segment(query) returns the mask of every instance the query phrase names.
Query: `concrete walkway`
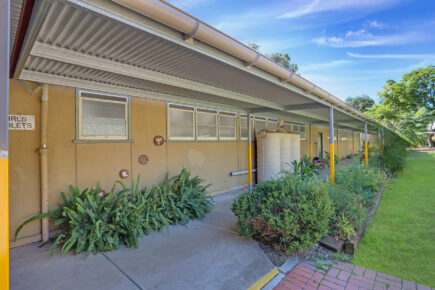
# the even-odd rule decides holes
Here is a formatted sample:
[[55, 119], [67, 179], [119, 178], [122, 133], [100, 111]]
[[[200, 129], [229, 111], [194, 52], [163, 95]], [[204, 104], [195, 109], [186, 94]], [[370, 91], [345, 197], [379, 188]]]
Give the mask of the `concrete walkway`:
[[431, 290], [431, 288], [426, 286], [378, 272], [355, 265], [347, 263], [340, 262], [329, 267], [322, 266], [325, 268], [320, 270], [314, 261], [305, 260], [301, 262], [289, 272], [275, 288], [277, 290], [317, 289], [321, 290], [338, 289], [354, 290], [371, 289], [388, 289], [425, 290]]
[[235, 218], [230, 209], [233, 200], [241, 191], [215, 196], [215, 208], [202, 220], [194, 220], [185, 227], [181, 226], [170, 227], [170, 232], [153, 233], [141, 239], [139, 249], [121, 247], [118, 251], [88, 256], [56, 253], [54, 257], [49, 258], [49, 246], [40, 249], [37, 244], [20, 247], [11, 250], [11, 289], [41, 290], [54, 289], [187, 289], [246, 289], [274, 268], [272, 264], [253, 240], [246, 237], [241, 237], [236, 233]]

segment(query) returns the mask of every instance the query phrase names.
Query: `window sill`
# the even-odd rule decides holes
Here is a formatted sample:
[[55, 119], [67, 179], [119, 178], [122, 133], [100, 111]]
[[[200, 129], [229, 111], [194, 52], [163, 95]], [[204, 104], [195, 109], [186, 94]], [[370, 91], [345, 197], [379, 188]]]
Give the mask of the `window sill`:
[[127, 139], [129, 140], [73, 140], [72, 142], [75, 144], [83, 144], [100, 143], [132, 143], [135, 141], [131, 139]]

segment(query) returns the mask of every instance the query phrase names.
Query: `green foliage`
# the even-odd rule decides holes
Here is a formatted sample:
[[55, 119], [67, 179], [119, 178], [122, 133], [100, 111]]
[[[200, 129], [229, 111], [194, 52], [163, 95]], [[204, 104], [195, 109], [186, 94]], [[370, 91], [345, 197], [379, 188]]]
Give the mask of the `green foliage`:
[[375, 104], [374, 100], [368, 96], [366, 95], [361, 95], [363, 96], [351, 97], [347, 97], [345, 101], [346, 103], [347, 104], [359, 111], [361, 112], [365, 112]]
[[284, 172], [284, 174], [292, 174], [304, 180], [306, 180], [314, 176], [318, 175], [319, 171], [309, 159], [310, 158], [305, 155], [304, 155], [299, 162], [295, 160], [291, 163], [293, 170], [293, 171], [289, 172], [291, 171]]
[[335, 176], [335, 184], [343, 186], [347, 190], [361, 197], [364, 206], [368, 206], [372, 204], [372, 199], [375, 195], [375, 193], [379, 191], [381, 186], [385, 183], [386, 179], [385, 173], [380, 169], [375, 167], [369, 166], [368, 167], [360, 163], [356, 160], [354, 160], [351, 165], [341, 170], [337, 170]]
[[239, 228], [239, 234], [250, 236], [262, 243], [270, 245], [277, 251], [290, 254], [313, 247], [328, 231], [329, 218], [333, 211], [327, 192], [327, 184], [315, 178], [304, 180], [293, 175], [287, 175], [281, 178], [260, 183], [251, 193], [247, 192], [239, 196], [232, 205], [232, 210], [238, 218], [237, 224]]
[[[129, 187], [118, 181], [109, 193], [103, 195], [99, 183], [93, 188], [80, 191], [77, 187], [69, 186], [70, 194], [60, 193], [63, 201], [60, 207], [52, 210], [45, 214], [38, 215], [27, 220], [15, 231], [15, 240], [23, 226], [38, 219], [47, 218], [59, 227], [59, 233], [55, 235], [53, 244], [51, 248], [50, 256], [58, 245], [62, 245], [62, 252], [73, 251], [77, 254], [84, 252], [87, 254], [115, 250], [122, 244], [128, 247], [138, 247], [138, 238], [153, 231], [159, 231], [164, 227], [178, 223], [187, 224], [190, 219], [202, 217], [211, 210], [212, 204], [210, 198], [206, 196], [206, 187], [201, 185], [202, 180], [197, 177], [190, 178], [190, 172], [183, 168], [180, 174], [170, 179], [166, 178], [163, 182], [147, 191], [146, 188], [139, 189], [139, 179]], [[116, 185], [120, 185], [122, 189], [115, 194]]]
[[[297, 72], [299, 68], [297, 64], [293, 64], [292, 65], [290, 56], [286, 53], [274, 53], [270, 55], [268, 55], [269, 58], [278, 64], [289, 70], [293, 72]], [[253, 49], [257, 51], [259, 51], [260, 47], [261, 46], [255, 43], [249, 43], [248, 46]]]
[[422, 132], [427, 132], [428, 125], [435, 122], [435, 66], [429, 66], [427, 67], [418, 69], [404, 75], [402, 79], [398, 82], [392, 80], [388, 80], [383, 92], [380, 93], [381, 101], [381, 105], [374, 105], [371, 109], [367, 111], [368, 115], [378, 120], [411, 142], [414, 143], [425, 141], [428, 135]]
[[380, 189], [386, 180], [385, 172], [376, 167], [366, 166], [354, 159], [351, 164], [345, 168], [336, 172], [335, 183], [328, 188], [328, 192], [334, 208], [334, 212], [330, 220], [330, 234], [345, 239], [350, 239], [356, 236], [356, 234], [361, 228], [367, 217], [366, 211], [373, 203], [373, 198]]
[[334, 207], [334, 212], [331, 217], [330, 222], [330, 234], [334, 236], [346, 239], [352, 238], [360, 230], [363, 223], [367, 216], [366, 214], [366, 210], [363, 205], [362, 197], [350, 191], [347, 187], [340, 184], [335, 184], [328, 187], [328, 192]]
[[384, 137], [384, 142], [380, 145], [381, 149], [371, 155], [369, 159], [369, 164], [373, 166], [378, 167], [384, 170], [389, 173], [394, 174], [403, 169], [405, 162], [405, 160], [408, 154], [407, 147], [408, 143], [400, 137], [394, 134], [387, 132]]

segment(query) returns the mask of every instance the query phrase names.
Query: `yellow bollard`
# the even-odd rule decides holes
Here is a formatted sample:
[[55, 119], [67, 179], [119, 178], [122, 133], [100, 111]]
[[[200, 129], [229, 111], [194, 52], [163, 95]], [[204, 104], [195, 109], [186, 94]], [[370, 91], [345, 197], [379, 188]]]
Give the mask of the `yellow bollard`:
[[313, 160], [312, 149], [312, 144], [310, 144], [310, 162], [314, 161]]
[[334, 151], [334, 143], [330, 144], [330, 174], [331, 184], [334, 184], [335, 180], [335, 168]]
[[8, 189], [9, 185], [8, 178], [9, 167], [9, 163], [7, 158], [2, 158], [0, 161], [0, 226], [1, 230], [0, 243], [0, 289], [9, 289], [9, 238], [8, 234], [9, 224], [9, 206], [8, 195], [9, 197]]
[[250, 189], [252, 186], [252, 155], [251, 144], [248, 144], [248, 157], [249, 155], [248, 164], [248, 182]]

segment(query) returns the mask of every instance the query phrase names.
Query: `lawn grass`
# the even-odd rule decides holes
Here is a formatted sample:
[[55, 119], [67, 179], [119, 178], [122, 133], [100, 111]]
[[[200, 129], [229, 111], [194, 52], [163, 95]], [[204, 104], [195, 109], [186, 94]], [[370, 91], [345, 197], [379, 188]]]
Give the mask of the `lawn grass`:
[[435, 152], [412, 152], [407, 159], [405, 169], [401, 172], [387, 185], [382, 197], [378, 210], [371, 224], [356, 251], [353, 263], [370, 269], [429, 286], [435, 287]]

